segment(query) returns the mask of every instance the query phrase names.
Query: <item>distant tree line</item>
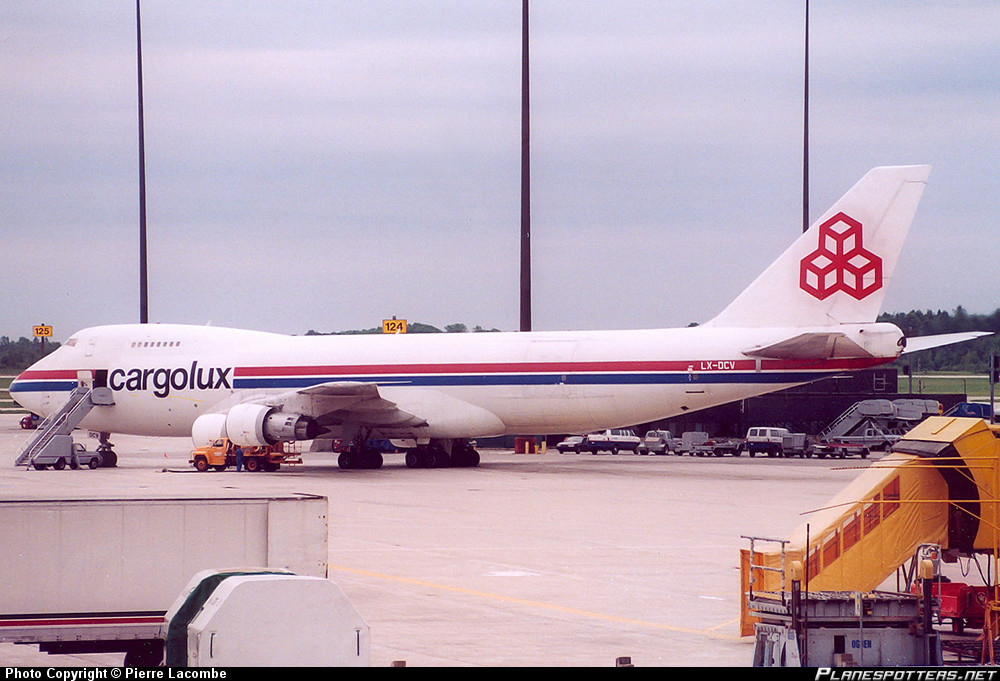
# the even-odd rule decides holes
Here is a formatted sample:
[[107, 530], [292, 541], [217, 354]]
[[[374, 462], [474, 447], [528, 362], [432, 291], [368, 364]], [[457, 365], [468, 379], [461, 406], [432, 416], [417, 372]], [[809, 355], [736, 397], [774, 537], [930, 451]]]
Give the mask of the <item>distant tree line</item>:
[[8, 336], [0, 336], [0, 374], [11, 374], [18, 373], [59, 347], [59, 343], [48, 341], [44, 342], [44, 353], [41, 339], [37, 338], [30, 339], [23, 337], [16, 341], [12, 341]]
[[[431, 325], [418, 322], [411, 322], [407, 324], [407, 333], [464, 333], [470, 331], [467, 325], [460, 323], [447, 324], [443, 330]], [[320, 332], [313, 330], [309, 330], [305, 335], [342, 335], [365, 334], [382, 334], [382, 326], [359, 330], [338, 331], [330, 332]], [[472, 328], [471, 332], [499, 332], [500, 330], [495, 328], [487, 329], [478, 325]]]
[[899, 327], [907, 337], [921, 336], [974, 331], [986, 331], [995, 334], [975, 340], [920, 352], [910, 356], [905, 356], [895, 363], [900, 366], [910, 364], [917, 371], [948, 371], [982, 374], [988, 372], [990, 356], [1000, 353], [1000, 308], [987, 315], [969, 314], [960, 306], [950, 313], [945, 311], [912, 311], [904, 313], [882, 313], [878, 321], [890, 322]]

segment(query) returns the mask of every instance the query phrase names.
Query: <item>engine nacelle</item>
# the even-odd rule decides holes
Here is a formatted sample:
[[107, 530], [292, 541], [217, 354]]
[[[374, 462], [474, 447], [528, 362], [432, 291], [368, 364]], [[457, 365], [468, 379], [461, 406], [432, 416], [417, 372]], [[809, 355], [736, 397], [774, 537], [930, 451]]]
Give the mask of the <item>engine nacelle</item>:
[[213, 413], [211, 414], [205, 414], [197, 418], [192, 425], [192, 438], [193, 442], [196, 447], [203, 447], [209, 445], [216, 440], [227, 437], [226, 428], [226, 414]]
[[265, 419], [263, 426], [264, 436], [276, 442], [282, 441], [309, 440], [316, 438], [319, 434], [319, 428], [316, 422], [312, 418], [299, 414], [276, 411], [269, 414]]
[[319, 428], [315, 421], [309, 417], [299, 414], [281, 412], [275, 408], [257, 404], [240, 404], [231, 408], [227, 414], [206, 414], [195, 420], [192, 429], [192, 438], [197, 446], [204, 446], [219, 438], [227, 438], [234, 443], [243, 446], [253, 446], [272, 445], [282, 441], [313, 439], [319, 434]]
[[232, 443], [244, 446], [259, 446], [271, 444], [277, 440], [269, 442], [265, 437], [263, 426], [267, 418], [275, 409], [264, 405], [254, 404], [240, 404], [231, 408], [227, 414], [226, 423], [227, 436]]

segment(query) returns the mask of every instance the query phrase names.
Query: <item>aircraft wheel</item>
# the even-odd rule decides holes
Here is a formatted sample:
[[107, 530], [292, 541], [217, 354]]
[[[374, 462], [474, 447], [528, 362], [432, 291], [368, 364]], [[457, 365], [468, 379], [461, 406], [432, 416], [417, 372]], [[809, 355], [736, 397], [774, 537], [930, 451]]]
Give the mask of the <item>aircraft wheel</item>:
[[425, 461], [425, 466], [436, 468], [451, 466], [451, 459], [448, 453], [440, 446], [429, 447], [427, 453], [427, 457]]
[[415, 449], [411, 449], [406, 452], [405, 459], [406, 466], [409, 468], [416, 468], [420, 467], [420, 457], [418, 453]]
[[472, 446], [466, 446], [452, 452], [452, 464], [457, 467], [474, 467], [478, 465], [480, 461], [479, 453]]

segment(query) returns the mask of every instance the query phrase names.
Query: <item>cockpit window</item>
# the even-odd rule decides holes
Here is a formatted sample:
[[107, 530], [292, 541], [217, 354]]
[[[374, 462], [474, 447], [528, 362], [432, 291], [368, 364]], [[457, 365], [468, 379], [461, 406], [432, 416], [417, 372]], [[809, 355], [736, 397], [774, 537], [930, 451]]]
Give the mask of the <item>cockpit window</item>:
[[65, 343], [66, 346], [70, 346], [71, 347], [76, 345], [77, 343], [77, 337], [73, 337], [68, 340]]

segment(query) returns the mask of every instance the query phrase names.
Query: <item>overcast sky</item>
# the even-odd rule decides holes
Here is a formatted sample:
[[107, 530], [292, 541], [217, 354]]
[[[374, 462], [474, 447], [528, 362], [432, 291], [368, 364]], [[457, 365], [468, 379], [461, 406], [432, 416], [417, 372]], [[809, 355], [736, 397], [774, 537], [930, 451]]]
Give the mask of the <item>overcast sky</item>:
[[[441, 326], [454, 322], [517, 330], [519, 270], [521, 3], [517, 0], [142, 1], [150, 321], [234, 326], [299, 334], [375, 326], [391, 315]], [[801, 232], [804, 1], [535, 0], [531, 5], [531, 107], [533, 326], [537, 330], [676, 326], [706, 320], [719, 311]], [[991, 312], [1000, 305], [1000, 5], [995, 1], [812, 0], [811, 7], [811, 214], [814, 219], [873, 166], [928, 163], [934, 167], [885, 304], [886, 310], [937, 309]], [[30, 335], [32, 324], [50, 323], [60, 341], [83, 326], [138, 321], [138, 150], [134, 3], [129, 0], [7, 1], [0, 5], [0, 237], [4, 254], [0, 335]]]

